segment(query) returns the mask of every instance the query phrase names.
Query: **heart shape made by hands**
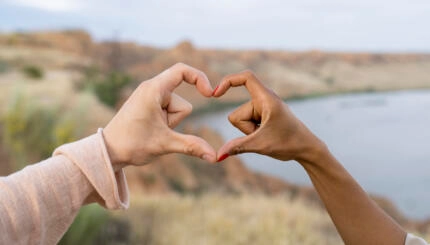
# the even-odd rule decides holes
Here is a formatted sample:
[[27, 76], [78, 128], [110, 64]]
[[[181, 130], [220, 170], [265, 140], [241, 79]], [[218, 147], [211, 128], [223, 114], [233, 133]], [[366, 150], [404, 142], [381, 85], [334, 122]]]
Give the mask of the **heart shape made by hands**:
[[[246, 71], [224, 77], [217, 87], [213, 90], [206, 75], [202, 72], [190, 66], [179, 63], [166, 70], [150, 80], [141, 83], [109, 123], [104, 130], [105, 140], [112, 156], [113, 162], [124, 163], [128, 165], [143, 165], [149, 163], [155, 158], [168, 153], [182, 153], [198, 157], [210, 162], [223, 161], [227, 156], [247, 152], [253, 152], [266, 155], [283, 160], [291, 160], [305, 141], [306, 136], [301, 136], [298, 130], [307, 133], [306, 128], [294, 116], [275, 93], [263, 85], [252, 72]], [[195, 86], [200, 93], [206, 97], [221, 97], [232, 87], [245, 86], [251, 96], [251, 100], [242, 105], [229, 115], [229, 121], [246, 135], [227, 142], [217, 151], [204, 140], [194, 135], [181, 134], [173, 130], [181, 121], [191, 113], [192, 105], [173, 91], [184, 81]]]

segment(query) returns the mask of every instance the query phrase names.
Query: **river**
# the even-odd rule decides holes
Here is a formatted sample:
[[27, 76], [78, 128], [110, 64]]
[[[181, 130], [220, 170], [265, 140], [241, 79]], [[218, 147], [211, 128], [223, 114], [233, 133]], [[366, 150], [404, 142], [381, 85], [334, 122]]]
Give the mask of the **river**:
[[[287, 101], [294, 113], [318, 136], [327, 143], [330, 149], [345, 167], [368, 192], [384, 196], [393, 201], [402, 212], [410, 217], [419, 219], [430, 218], [430, 89], [419, 91], [409, 91], [339, 95], [305, 100]], [[255, 170], [277, 176], [293, 183], [311, 185], [310, 181], [299, 164], [292, 162], [283, 162], [255, 154], [244, 154], [240, 156], [249, 167]], [[198, 125], [207, 125], [218, 131], [227, 140], [244, 135], [228, 123], [227, 115], [235, 108], [231, 108], [191, 119]]]

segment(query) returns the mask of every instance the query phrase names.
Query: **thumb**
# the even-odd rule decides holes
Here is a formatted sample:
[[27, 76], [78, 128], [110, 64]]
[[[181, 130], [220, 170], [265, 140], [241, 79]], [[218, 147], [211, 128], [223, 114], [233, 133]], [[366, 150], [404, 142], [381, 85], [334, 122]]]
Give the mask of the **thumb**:
[[247, 152], [255, 152], [252, 142], [253, 135], [247, 135], [249, 136], [239, 137], [241, 138], [236, 138], [226, 143], [218, 150], [217, 155], [217, 160], [218, 162], [223, 160], [229, 156], [234, 155], [235, 155]]
[[167, 151], [170, 153], [180, 153], [192, 156], [198, 157], [209, 162], [216, 162], [216, 151], [206, 141], [199, 137], [192, 135], [183, 134], [172, 131], [172, 135]]

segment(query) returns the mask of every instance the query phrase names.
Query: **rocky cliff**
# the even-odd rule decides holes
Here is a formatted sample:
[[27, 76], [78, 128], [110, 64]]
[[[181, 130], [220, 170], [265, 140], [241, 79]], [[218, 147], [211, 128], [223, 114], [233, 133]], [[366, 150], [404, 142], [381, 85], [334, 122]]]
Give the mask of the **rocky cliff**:
[[[430, 54], [393, 54], [371, 53], [341, 53], [325, 52], [316, 50], [303, 52], [298, 52], [271, 50], [221, 50], [196, 48], [191, 42], [185, 41], [172, 48], [166, 49], [144, 46], [135, 43], [110, 41], [106, 42], [96, 42], [84, 31], [75, 30], [69, 31], [24, 33], [0, 35], [0, 46], [9, 47], [29, 47], [43, 49], [53, 49], [74, 54], [89, 60], [106, 70], [122, 70], [132, 75], [136, 79], [136, 84], [157, 74], [164, 69], [177, 62], [183, 62], [196, 67], [204, 71], [215, 86], [223, 76], [251, 68], [259, 77], [264, 82], [283, 98], [290, 98], [312, 96], [334, 93], [426, 88], [430, 88]], [[207, 106], [209, 102], [185, 85], [179, 87], [177, 92], [192, 102], [196, 108]], [[242, 89], [233, 89], [221, 98], [221, 102], [236, 102], [246, 100], [249, 95]], [[80, 67], [76, 62], [70, 67]]]

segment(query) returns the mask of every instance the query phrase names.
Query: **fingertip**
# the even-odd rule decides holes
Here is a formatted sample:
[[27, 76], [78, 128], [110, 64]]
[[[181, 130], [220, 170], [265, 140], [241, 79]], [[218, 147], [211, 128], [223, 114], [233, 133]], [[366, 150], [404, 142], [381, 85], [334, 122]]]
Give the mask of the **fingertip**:
[[197, 144], [193, 145], [197, 148], [194, 148], [194, 151], [192, 151], [196, 153], [192, 155], [194, 155], [201, 158], [203, 160], [213, 163], [215, 163], [217, 159], [216, 158], [216, 152], [213, 148], [208, 142], [201, 138], [196, 136], [191, 136], [190, 134], [190, 141], [195, 140], [193, 141]]
[[231, 141], [226, 143], [220, 148], [219, 148], [216, 155], [217, 155], [217, 162], [219, 162], [219, 158], [220, 159], [225, 156], [226, 155], [230, 156], [232, 155], [230, 151], [229, 150], [231, 146]]
[[220, 85], [217, 85], [213, 91], [212, 96], [213, 97], [217, 97], [216, 94], [218, 89]]
[[[200, 78], [203, 83], [203, 87], [201, 92], [203, 96], [208, 97], [212, 97], [214, 91], [210, 82], [206, 74], [205, 73], [200, 71]], [[199, 84], [197, 83], [196, 85], [198, 86]]]
[[217, 162], [220, 162], [224, 160], [230, 156], [230, 154], [226, 153], [222, 155], [217, 159], [216, 163]]
[[199, 84], [197, 84], [197, 88], [203, 96], [207, 97], [208, 98], [212, 97], [214, 93], [214, 91], [212, 87], [209, 82], [210, 81], [205, 81], [202, 87], [199, 86]]
[[230, 87], [229, 85], [228, 87], [228, 79], [226, 83], [226, 80], [222, 80], [217, 86], [214, 91], [213, 96], [213, 97], [217, 98], [223, 96], [227, 91]]
[[166, 79], [166, 85], [169, 91], [173, 91], [177, 86], [184, 81], [188, 83], [196, 86], [198, 91], [205, 97], [212, 97], [213, 89], [207, 76], [203, 71], [198, 70], [198, 69], [183, 63], [177, 63], [163, 73], [169, 74], [173, 74], [174, 78], [172, 79]]

